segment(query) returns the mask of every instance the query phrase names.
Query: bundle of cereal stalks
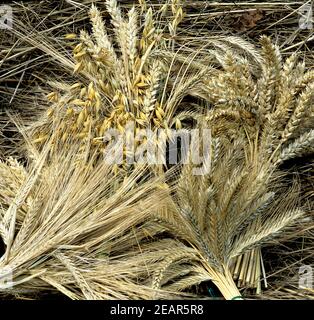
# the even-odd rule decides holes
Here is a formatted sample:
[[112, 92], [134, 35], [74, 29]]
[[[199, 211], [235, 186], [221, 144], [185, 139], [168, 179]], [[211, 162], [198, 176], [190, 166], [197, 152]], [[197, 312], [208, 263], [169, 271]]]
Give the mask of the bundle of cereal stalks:
[[[308, 52], [312, 37], [303, 29], [279, 45], [264, 33], [280, 30], [277, 41], [281, 42], [286, 26], [301, 4], [294, 2], [283, 7], [278, 3], [260, 3], [253, 11], [250, 3], [239, 5], [234, 16], [225, 16], [226, 11], [233, 15], [233, 5], [226, 3], [206, 4], [202, 1], [188, 2], [176, 0], [153, 3], [109, 0], [94, 3], [70, 1], [52, 10], [53, 1], [41, 7], [32, 2], [26, 7], [16, 4], [12, 13], [23, 18], [15, 21], [14, 28], [4, 32], [10, 35], [2, 43], [1, 78], [2, 112], [0, 116], [0, 233], [3, 250], [0, 254], [0, 276], [3, 281], [10, 273], [12, 280], [0, 289], [0, 294], [18, 297], [40, 297], [46, 292], [63, 294], [72, 299], [149, 299], [198, 298], [210, 295], [215, 286], [225, 299], [262, 298], [312, 298], [310, 286], [298, 288], [298, 268], [311, 265], [313, 258], [313, 224], [314, 72]], [[238, 31], [214, 26], [219, 21], [230, 21]], [[285, 268], [279, 263], [274, 266], [273, 259], [287, 256]], [[269, 21], [271, 14], [284, 16], [277, 23]], [[30, 17], [37, 20], [50, 11], [36, 28]], [[268, 23], [263, 29], [259, 23], [265, 19]], [[75, 20], [68, 19], [75, 11]], [[39, 15], [32, 14], [38, 8]]]

